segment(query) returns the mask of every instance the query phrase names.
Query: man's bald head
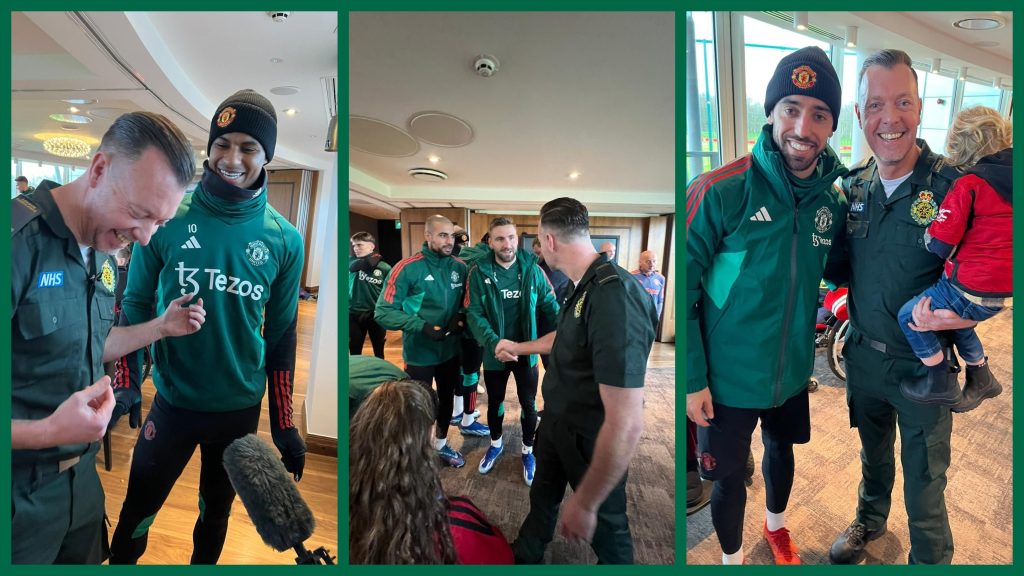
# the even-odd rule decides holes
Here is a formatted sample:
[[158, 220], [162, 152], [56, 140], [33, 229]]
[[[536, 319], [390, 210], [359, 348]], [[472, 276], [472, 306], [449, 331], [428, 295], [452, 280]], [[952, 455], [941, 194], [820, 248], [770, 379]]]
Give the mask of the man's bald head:
[[614, 261], [616, 252], [616, 247], [613, 243], [609, 242], [604, 242], [600, 247], [599, 252], [603, 253], [607, 255], [608, 259]]
[[645, 274], [649, 274], [657, 270], [657, 256], [652, 250], [645, 250], [640, 254], [639, 267], [640, 271]]
[[424, 236], [430, 250], [442, 257], [450, 256], [454, 247], [454, 226], [451, 220], [442, 215], [439, 214], [428, 217], [425, 221]]

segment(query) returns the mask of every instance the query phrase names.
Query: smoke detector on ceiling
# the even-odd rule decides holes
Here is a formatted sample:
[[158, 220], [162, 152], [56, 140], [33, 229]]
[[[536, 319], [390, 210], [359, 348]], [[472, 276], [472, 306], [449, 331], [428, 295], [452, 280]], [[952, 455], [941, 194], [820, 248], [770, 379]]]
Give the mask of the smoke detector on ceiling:
[[439, 170], [427, 168], [413, 168], [408, 170], [408, 172], [413, 178], [424, 181], [435, 182], [439, 182], [447, 180], [447, 174]]
[[290, 12], [286, 11], [275, 11], [271, 12], [266, 12], [274, 22], [285, 22], [289, 18]]
[[483, 54], [476, 57], [474, 61], [474, 69], [479, 76], [486, 77], [491, 77], [498, 71], [499, 65], [498, 59], [491, 55]]

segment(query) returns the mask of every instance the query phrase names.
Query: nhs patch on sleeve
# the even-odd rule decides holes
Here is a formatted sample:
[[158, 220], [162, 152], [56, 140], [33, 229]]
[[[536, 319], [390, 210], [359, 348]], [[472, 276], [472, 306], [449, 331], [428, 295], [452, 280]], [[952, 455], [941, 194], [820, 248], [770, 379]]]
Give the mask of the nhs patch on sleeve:
[[64, 282], [64, 271], [49, 271], [40, 273], [37, 285], [38, 288], [56, 287], [63, 286]]

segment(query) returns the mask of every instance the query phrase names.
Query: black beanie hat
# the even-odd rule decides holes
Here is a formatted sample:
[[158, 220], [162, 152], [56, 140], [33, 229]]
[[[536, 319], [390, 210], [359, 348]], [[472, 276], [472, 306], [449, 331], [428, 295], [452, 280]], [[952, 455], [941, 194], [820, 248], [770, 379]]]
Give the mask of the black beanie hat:
[[250, 89], [243, 89], [230, 96], [219, 105], [211, 123], [207, 151], [208, 156], [214, 141], [221, 135], [238, 132], [247, 134], [255, 138], [263, 147], [267, 162], [271, 161], [274, 155], [277, 132], [277, 118], [272, 104], [267, 98]]
[[833, 132], [837, 129], [841, 107], [841, 86], [838, 76], [827, 55], [821, 48], [810, 46], [796, 51], [783, 58], [778, 65], [768, 85], [765, 98], [765, 108], [766, 116], [770, 116], [777, 102], [786, 96], [799, 95], [814, 97], [824, 102], [830, 108], [833, 118]]

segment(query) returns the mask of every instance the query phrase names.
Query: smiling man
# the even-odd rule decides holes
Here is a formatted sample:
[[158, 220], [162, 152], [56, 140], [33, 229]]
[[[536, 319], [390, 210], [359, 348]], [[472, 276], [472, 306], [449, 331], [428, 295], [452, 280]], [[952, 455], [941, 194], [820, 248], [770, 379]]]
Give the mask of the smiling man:
[[[960, 175], [942, 156], [931, 151], [923, 139], [916, 139], [922, 108], [916, 73], [910, 56], [900, 50], [883, 50], [864, 59], [859, 75], [856, 115], [873, 155], [853, 168], [842, 183], [850, 202], [844, 250], [830, 262], [825, 276], [836, 283], [850, 278], [849, 305], [853, 335], [844, 348], [851, 425], [857, 428], [861, 443], [862, 476], [855, 519], [831, 546], [829, 559], [836, 564], [858, 563], [863, 557], [866, 544], [886, 533], [896, 470], [894, 441], [899, 426], [905, 503], [910, 535], [909, 563], [949, 564], [954, 550], [945, 501], [946, 471], [950, 465], [952, 418], [948, 406], [919, 404], [904, 397], [899, 387], [927, 379], [927, 368], [915, 357], [896, 317], [901, 305], [939, 280], [945, 261], [925, 249], [924, 236], [952, 182]], [[938, 329], [964, 327], [954, 324], [934, 325]]]
[[268, 203], [266, 165], [274, 156], [277, 132], [276, 114], [270, 101], [252, 90], [240, 90], [219, 105], [211, 121], [206, 164], [201, 182], [183, 201], [174, 218], [155, 234], [149, 244], [134, 250], [122, 309], [129, 324], [148, 320], [155, 303], [159, 308], [180, 295], [197, 293], [209, 303], [205, 329], [189, 338], [162, 342], [155, 347], [153, 379], [157, 392], [135, 446], [126, 497], [111, 545], [111, 564], [135, 563], [145, 551], [151, 523], [198, 446], [201, 452], [198, 517], [193, 533], [192, 564], [216, 564], [223, 547], [235, 494], [222, 463], [222, 452], [233, 440], [257, 431], [263, 398], [269, 391], [270, 433], [287, 470], [299, 481], [304, 467], [305, 443], [292, 422], [292, 397], [300, 275], [303, 265], [303, 245], [298, 231]]
[[692, 180], [687, 191], [687, 416], [698, 425], [698, 453], [704, 477], [713, 480], [712, 518], [723, 552], [723, 564], [743, 563], [742, 532], [746, 499], [745, 468], [752, 432], [760, 418], [765, 448], [762, 469], [766, 486], [766, 518], [764, 533], [777, 564], [800, 564], [799, 554], [785, 527], [785, 512], [792, 487], [795, 469], [793, 444], [809, 442], [810, 430], [807, 384], [813, 364], [813, 335], [819, 282], [834, 239], [845, 221], [848, 203], [832, 182], [847, 172], [826, 142], [837, 127], [841, 104], [840, 81], [825, 52], [809, 46], [782, 58], [769, 83], [764, 103], [768, 119], [752, 153]]

